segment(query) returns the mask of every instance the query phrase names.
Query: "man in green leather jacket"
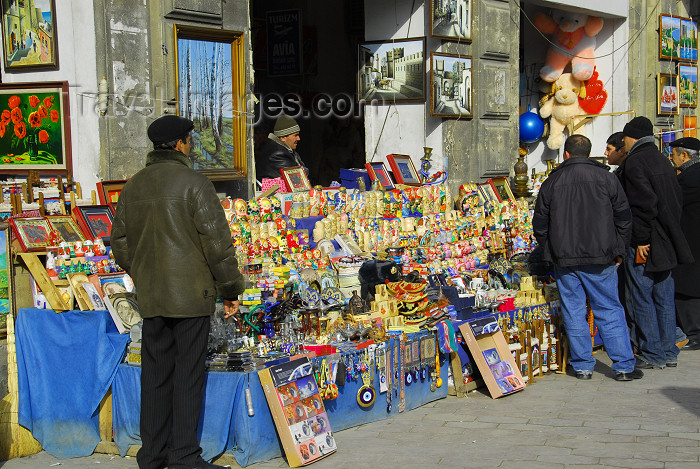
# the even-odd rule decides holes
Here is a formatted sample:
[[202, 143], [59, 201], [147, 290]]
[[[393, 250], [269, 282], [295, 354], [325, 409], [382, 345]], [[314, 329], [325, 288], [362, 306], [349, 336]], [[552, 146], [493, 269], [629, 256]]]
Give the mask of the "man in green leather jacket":
[[244, 281], [238, 267], [227, 221], [213, 185], [207, 177], [193, 170], [189, 158], [193, 121], [169, 114], [158, 119], [148, 127], [148, 136], [155, 148], [147, 156], [146, 166], [126, 183], [120, 195], [111, 235], [112, 248], [116, 261], [134, 280], [140, 312], [143, 318], [140, 431], [142, 442], [137, 458], [140, 469], [222, 467], [203, 461], [197, 437], [197, 430], [204, 391], [204, 373], [210, 322], [217, 296], [222, 296], [227, 317], [238, 311], [238, 295], [244, 290]]

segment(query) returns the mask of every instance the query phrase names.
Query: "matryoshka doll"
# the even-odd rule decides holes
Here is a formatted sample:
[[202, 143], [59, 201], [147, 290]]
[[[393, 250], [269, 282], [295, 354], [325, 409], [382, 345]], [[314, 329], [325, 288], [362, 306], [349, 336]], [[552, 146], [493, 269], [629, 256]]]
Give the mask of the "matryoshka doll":
[[247, 213], [248, 207], [245, 201], [240, 198], [238, 198], [233, 201], [234, 215], [235, 219], [240, 221], [247, 220]]
[[274, 195], [269, 198], [269, 199], [271, 203], [272, 217], [274, 220], [281, 218], [283, 214], [282, 213], [282, 207], [280, 199], [276, 196]]
[[308, 195], [310, 204], [309, 216], [319, 216], [322, 212], [322, 186], [315, 186], [308, 191]]
[[230, 230], [234, 246], [239, 246], [243, 244], [244, 240], [243, 241], [242, 230], [240, 223], [236, 222], [231, 222], [229, 225]]
[[347, 212], [348, 207], [347, 192], [346, 188], [341, 186], [338, 191], [335, 195], [335, 208], [338, 213], [343, 213]]
[[297, 234], [299, 248], [303, 251], [308, 251], [309, 249], [309, 235], [305, 232], [301, 232]]
[[106, 247], [101, 237], [96, 237], [93, 241], [93, 250], [96, 256], [102, 256], [106, 254]]
[[270, 201], [267, 197], [262, 197], [257, 200], [259, 205], [260, 215], [262, 221], [267, 222], [272, 220], [272, 205]]
[[221, 202], [227, 221], [231, 221], [235, 214], [233, 206], [233, 202], [231, 198], [229, 197], [225, 197]]
[[248, 203], [248, 208], [247, 212], [248, 216], [248, 219], [251, 223], [256, 224], [260, 223], [260, 206], [256, 200], [249, 200]]

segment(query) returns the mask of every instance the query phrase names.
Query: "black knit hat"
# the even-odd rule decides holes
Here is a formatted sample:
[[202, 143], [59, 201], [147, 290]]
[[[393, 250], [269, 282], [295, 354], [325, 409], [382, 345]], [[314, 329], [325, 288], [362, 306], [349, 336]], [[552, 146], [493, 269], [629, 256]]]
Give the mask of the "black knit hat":
[[284, 137], [300, 131], [300, 127], [294, 119], [286, 115], [281, 115], [277, 120], [274, 129], [274, 135], [278, 137]]
[[635, 139], [639, 139], [646, 136], [653, 136], [653, 125], [649, 119], [643, 116], [639, 116], [634, 118], [624, 126], [623, 131], [624, 136], [630, 137]]
[[155, 120], [148, 128], [147, 133], [149, 139], [155, 144], [161, 144], [176, 141], [185, 138], [194, 128], [194, 124], [191, 120], [175, 115], [164, 115]]

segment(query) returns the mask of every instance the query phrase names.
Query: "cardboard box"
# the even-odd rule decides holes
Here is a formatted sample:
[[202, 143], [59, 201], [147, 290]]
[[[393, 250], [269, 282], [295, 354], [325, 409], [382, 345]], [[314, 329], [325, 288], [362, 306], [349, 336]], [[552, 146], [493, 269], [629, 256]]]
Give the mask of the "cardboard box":
[[260, 380], [290, 467], [297, 467], [309, 464], [336, 451], [336, 446], [324, 405], [313, 375], [313, 367], [307, 358], [299, 358], [258, 371]]
[[519, 366], [514, 359], [496, 318], [489, 316], [467, 321], [458, 327], [465, 340], [474, 360], [493, 399], [522, 390], [525, 386]]

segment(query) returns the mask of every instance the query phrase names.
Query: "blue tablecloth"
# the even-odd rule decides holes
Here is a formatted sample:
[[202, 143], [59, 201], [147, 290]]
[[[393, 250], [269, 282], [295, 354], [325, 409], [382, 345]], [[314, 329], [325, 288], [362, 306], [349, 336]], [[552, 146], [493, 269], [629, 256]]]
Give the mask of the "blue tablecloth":
[[[244, 466], [282, 456], [283, 452], [270, 411], [256, 372], [236, 373], [208, 372], [206, 395], [199, 430], [203, 458], [208, 460], [224, 452], [232, 454], [240, 466]], [[139, 412], [140, 368], [122, 364], [118, 370], [113, 389], [113, 418], [114, 438], [121, 454], [125, 454], [131, 444], [139, 444]], [[386, 413], [386, 393], [378, 394], [373, 407], [363, 408], [357, 404], [356, 397], [362, 382], [348, 380], [344, 386], [339, 386], [339, 398], [324, 401], [332, 430], [337, 431], [367, 423], [388, 418], [398, 414], [398, 399], [394, 397], [392, 413]], [[443, 385], [434, 392], [430, 392], [430, 384], [427, 380], [406, 387], [406, 411], [416, 408], [427, 403], [447, 396], [447, 386]], [[250, 388], [255, 414], [252, 418], [248, 416], [244, 393], [246, 386]], [[441, 367], [442, 378], [446, 381], [448, 364], [446, 360]], [[210, 386], [225, 390], [224, 395], [216, 390], [209, 390]], [[379, 389], [378, 376], [375, 375], [374, 383], [375, 389]]]
[[26, 308], [19, 310], [15, 330], [18, 373], [19, 423], [30, 431], [46, 451], [58, 458], [67, 458], [91, 455], [100, 440], [98, 420], [98, 405], [111, 385], [118, 366], [123, 357], [129, 337], [118, 333], [108, 311], [71, 311], [58, 314], [52, 310]]

